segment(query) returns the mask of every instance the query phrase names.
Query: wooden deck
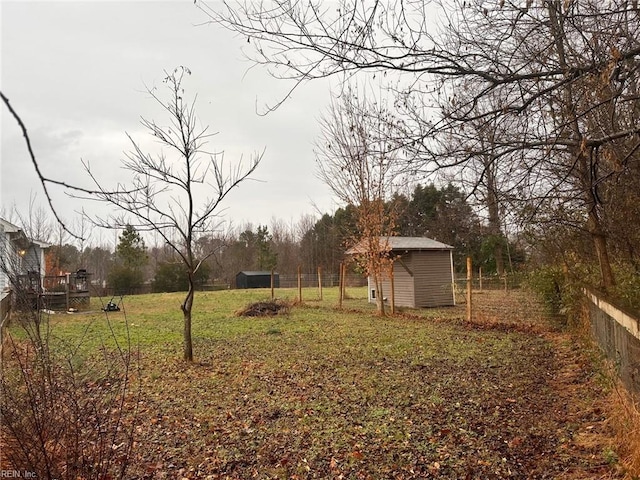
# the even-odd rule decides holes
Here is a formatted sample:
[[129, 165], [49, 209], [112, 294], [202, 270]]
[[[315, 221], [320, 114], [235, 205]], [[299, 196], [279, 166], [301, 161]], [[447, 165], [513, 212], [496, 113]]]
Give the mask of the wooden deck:
[[67, 311], [72, 308], [79, 310], [88, 309], [90, 304], [89, 279], [91, 274], [80, 270], [77, 272], [64, 275], [54, 276], [44, 276], [41, 282], [31, 276], [25, 276], [21, 280], [25, 282], [28, 302], [35, 308], [45, 309], [57, 311]]
[[[37, 294], [41, 308], [51, 310], [69, 310], [71, 307], [79, 310], [88, 309], [90, 302], [90, 295], [89, 291], [74, 291], [72, 292], [44, 292]], [[32, 294], [32, 297], [35, 301], [36, 294]]]

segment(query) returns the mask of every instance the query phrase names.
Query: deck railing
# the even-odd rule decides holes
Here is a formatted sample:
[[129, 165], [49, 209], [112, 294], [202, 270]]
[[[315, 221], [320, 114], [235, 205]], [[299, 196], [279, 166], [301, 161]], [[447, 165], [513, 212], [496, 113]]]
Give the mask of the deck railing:
[[19, 276], [19, 282], [33, 306], [43, 309], [57, 310], [74, 308], [78, 309], [87, 308], [90, 302], [90, 295], [89, 291], [90, 281], [90, 274], [83, 270], [80, 270], [74, 273], [68, 273], [64, 275], [45, 276], [43, 277], [31, 274]]

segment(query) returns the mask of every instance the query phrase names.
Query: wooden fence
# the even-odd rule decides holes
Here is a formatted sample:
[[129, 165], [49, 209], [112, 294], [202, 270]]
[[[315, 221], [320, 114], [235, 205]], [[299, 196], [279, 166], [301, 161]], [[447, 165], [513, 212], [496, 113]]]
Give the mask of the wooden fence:
[[587, 299], [589, 318], [592, 333], [600, 347], [607, 357], [614, 365], [620, 378], [629, 391], [640, 395], [640, 320], [637, 313], [631, 312], [613, 302], [597, 291], [585, 289], [584, 293]]

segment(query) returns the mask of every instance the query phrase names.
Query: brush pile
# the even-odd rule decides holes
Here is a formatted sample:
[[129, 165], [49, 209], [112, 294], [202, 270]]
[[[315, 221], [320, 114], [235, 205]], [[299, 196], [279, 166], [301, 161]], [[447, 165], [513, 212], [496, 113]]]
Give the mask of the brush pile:
[[290, 308], [290, 304], [284, 300], [277, 300], [263, 301], [250, 304], [243, 309], [236, 312], [236, 316], [255, 317], [274, 316], [283, 313], [288, 315]]

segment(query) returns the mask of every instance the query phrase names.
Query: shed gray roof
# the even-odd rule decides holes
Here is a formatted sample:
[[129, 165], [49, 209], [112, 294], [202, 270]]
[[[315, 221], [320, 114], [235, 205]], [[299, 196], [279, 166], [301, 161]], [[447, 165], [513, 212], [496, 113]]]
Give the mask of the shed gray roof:
[[388, 243], [392, 250], [444, 250], [442, 249], [450, 250], [454, 249], [454, 247], [437, 241], [426, 237], [404, 237], [394, 236], [388, 238]]
[[[386, 244], [392, 251], [403, 250], [453, 250], [454, 247], [426, 237], [408, 237], [393, 236], [389, 237], [380, 237], [381, 246]], [[362, 248], [359, 244], [346, 251], [347, 254], [354, 254], [362, 251]]]

